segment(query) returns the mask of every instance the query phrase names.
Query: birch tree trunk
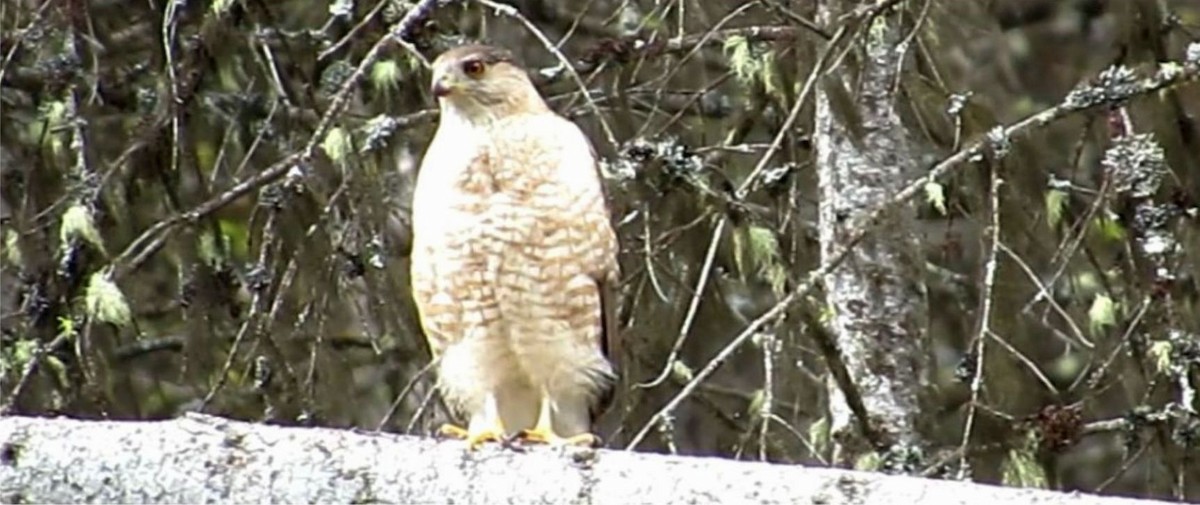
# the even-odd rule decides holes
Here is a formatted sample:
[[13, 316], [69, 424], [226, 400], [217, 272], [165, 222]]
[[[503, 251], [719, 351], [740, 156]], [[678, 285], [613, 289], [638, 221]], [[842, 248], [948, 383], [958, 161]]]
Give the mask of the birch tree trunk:
[[[896, 79], [902, 55], [897, 46], [905, 32], [890, 8], [864, 26], [850, 43], [856, 45], [817, 89], [815, 127], [820, 197], [820, 239], [823, 259], [849, 246], [854, 248], [845, 261], [825, 279], [829, 306], [836, 314], [829, 323], [846, 367], [869, 416], [867, 422], [896, 455], [925, 444], [918, 425], [931, 362], [924, 327], [927, 309], [918, 245], [913, 232], [916, 213], [911, 206], [891, 217], [891, 221], [856, 245], [845, 242], [848, 229], [907, 184], [914, 172], [914, 153], [896, 109]], [[841, 387], [830, 381], [830, 407], [834, 440], [839, 441], [839, 461], [853, 460], [871, 449], [851, 429], [852, 414]], [[854, 0], [830, 0], [823, 3], [819, 13], [826, 23], [865, 3]]]

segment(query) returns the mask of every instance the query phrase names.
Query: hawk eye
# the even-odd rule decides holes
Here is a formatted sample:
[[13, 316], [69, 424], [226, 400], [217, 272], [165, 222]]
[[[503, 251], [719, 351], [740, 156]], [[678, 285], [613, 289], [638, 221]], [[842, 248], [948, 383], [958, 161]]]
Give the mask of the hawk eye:
[[470, 77], [478, 77], [484, 70], [484, 64], [478, 60], [467, 60], [462, 65], [463, 72]]

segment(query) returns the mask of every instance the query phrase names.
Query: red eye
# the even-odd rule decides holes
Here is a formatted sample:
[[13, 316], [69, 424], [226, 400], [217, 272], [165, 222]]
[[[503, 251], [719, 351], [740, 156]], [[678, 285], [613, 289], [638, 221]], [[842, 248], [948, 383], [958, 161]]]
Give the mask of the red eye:
[[465, 74], [471, 77], [478, 77], [484, 70], [484, 66], [482, 62], [478, 60], [469, 60], [462, 63], [462, 68]]

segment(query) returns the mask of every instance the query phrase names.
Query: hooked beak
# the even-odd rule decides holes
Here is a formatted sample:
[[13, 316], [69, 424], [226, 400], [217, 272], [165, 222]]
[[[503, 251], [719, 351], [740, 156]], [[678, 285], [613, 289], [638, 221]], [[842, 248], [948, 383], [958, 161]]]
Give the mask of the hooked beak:
[[455, 87], [451, 76], [444, 74], [434, 75], [433, 82], [431, 86], [431, 91], [434, 96], [439, 98], [447, 96], [454, 91]]

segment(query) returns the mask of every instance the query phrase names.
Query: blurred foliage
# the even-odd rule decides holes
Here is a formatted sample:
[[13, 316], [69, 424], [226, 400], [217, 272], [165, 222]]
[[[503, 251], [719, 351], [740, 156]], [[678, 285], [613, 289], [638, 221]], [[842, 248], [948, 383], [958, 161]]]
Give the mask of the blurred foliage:
[[[833, 27], [813, 28], [813, 1], [519, 1], [512, 5], [565, 53], [589, 87], [594, 109], [554, 57], [521, 22], [470, 2], [442, 2], [398, 44], [385, 44], [359, 80], [354, 70], [416, 2], [397, 0], [150, 2], [14, 0], [0, 5], [0, 223], [3, 227], [0, 407], [11, 413], [156, 420], [192, 410], [281, 424], [353, 427], [425, 434], [448, 416], [436, 396], [407, 284], [408, 212], [414, 173], [437, 118], [424, 61], [465, 40], [485, 40], [515, 50], [556, 110], [580, 123], [600, 152], [622, 245], [623, 321], [630, 347], [616, 404], [601, 423], [609, 445], [620, 448], [726, 344], [820, 263], [810, 104], [746, 193], [738, 192], [794, 105]], [[939, 410], [924, 413], [940, 446], [870, 455], [866, 467], [1040, 487], [1200, 500], [1200, 431], [1195, 392], [1200, 385], [1200, 88], [1194, 83], [1037, 128], [1032, 135], [992, 139], [1005, 155], [974, 163], [931, 185], [917, 201]], [[1183, 59], [1188, 43], [1200, 40], [1200, 6], [1191, 0], [902, 1], [872, 23], [900, 23], [909, 33], [897, 107], [924, 149], [919, 163], [928, 167], [973, 139], [1063, 101], [1106, 100], [1101, 91]], [[812, 336], [831, 315], [814, 296], [799, 304], [733, 356], [662, 424], [641, 449], [818, 464], [834, 460], [825, 408], [828, 372]], [[1004, 248], [994, 291], [993, 345], [981, 360], [973, 354], [988, 224], [988, 169], [1005, 178], [999, 209]], [[983, 377], [971, 436], [962, 435], [976, 373]], [[666, 363], [695, 296], [700, 301], [675, 362]], [[836, 54], [838, 65], [862, 65], [860, 53]]]

